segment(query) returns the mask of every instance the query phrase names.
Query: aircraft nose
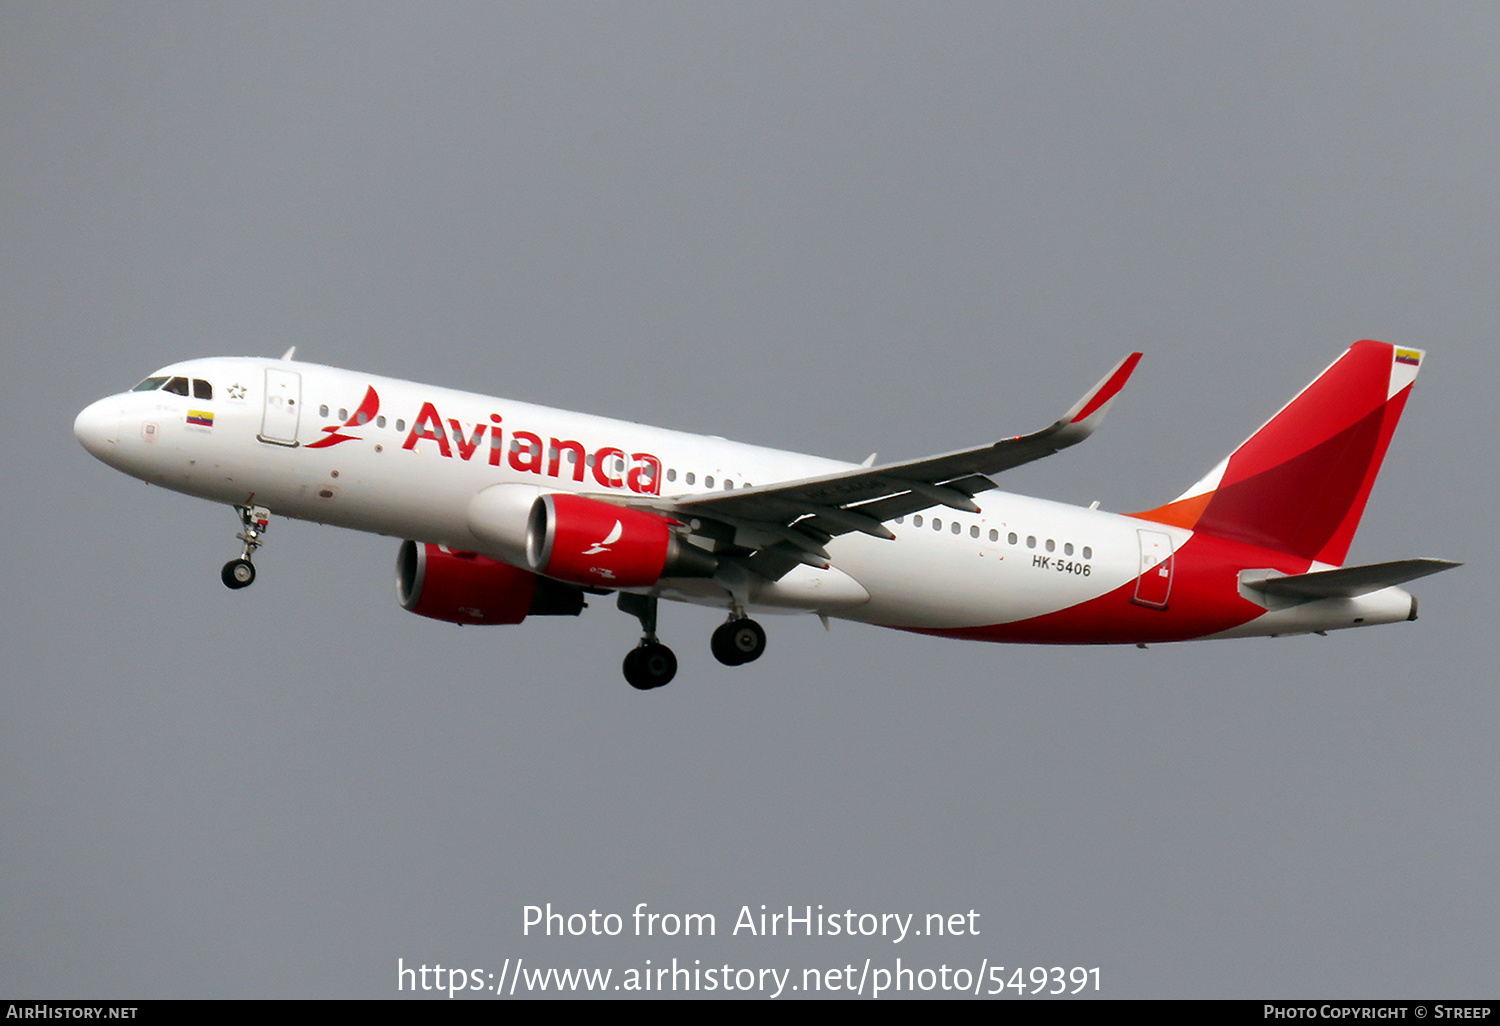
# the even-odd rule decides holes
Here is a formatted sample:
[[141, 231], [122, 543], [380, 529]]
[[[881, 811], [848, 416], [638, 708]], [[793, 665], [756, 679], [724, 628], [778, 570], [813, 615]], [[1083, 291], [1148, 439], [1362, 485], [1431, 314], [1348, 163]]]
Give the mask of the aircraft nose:
[[117, 400], [103, 399], [88, 406], [77, 415], [74, 425], [74, 434], [85, 449], [97, 458], [107, 461], [115, 449], [119, 440], [120, 409]]

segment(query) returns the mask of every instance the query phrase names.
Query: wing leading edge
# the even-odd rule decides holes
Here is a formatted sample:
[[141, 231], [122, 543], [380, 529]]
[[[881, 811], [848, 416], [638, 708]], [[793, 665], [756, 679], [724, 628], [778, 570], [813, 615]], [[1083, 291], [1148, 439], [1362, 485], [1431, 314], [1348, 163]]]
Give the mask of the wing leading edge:
[[972, 496], [996, 486], [989, 476], [1040, 459], [1084, 440], [1098, 427], [1112, 402], [1132, 374], [1142, 355], [1134, 352], [1122, 360], [1052, 425], [1031, 434], [1001, 440], [992, 444], [908, 461], [854, 469], [797, 481], [700, 496], [664, 497], [652, 507], [674, 515], [711, 519], [736, 530], [735, 544], [754, 550], [750, 568], [775, 580], [799, 563], [826, 567], [825, 542], [836, 536], [856, 531], [887, 539], [895, 538], [883, 522], [939, 505], [970, 512], [980, 511]]

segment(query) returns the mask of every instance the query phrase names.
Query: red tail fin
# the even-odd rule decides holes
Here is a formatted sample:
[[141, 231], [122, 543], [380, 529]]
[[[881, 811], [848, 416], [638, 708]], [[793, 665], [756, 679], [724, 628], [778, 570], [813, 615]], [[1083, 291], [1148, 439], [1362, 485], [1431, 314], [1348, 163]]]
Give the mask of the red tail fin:
[[1266, 547], [1331, 565], [1342, 565], [1424, 354], [1369, 340], [1357, 342], [1275, 416], [1185, 494], [1168, 505], [1135, 516]]

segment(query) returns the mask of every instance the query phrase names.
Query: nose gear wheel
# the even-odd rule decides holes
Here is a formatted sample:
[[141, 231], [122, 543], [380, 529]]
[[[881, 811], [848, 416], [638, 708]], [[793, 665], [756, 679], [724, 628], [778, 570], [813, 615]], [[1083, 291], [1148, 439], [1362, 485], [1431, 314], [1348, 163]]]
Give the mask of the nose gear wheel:
[[221, 571], [221, 579], [227, 587], [237, 590], [248, 586], [254, 581], [256, 573], [254, 566], [248, 559], [236, 559], [225, 564]]
[[266, 507], [237, 505], [234, 508], [240, 519], [243, 528], [235, 537], [244, 543], [241, 556], [225, 564], [221, 570], [221, 579], [226, 587], [235, 590], [247, 587], [255, 581], [256, 573], [253, 563], [253, 554], [263, 543], [261, 538], [268, 528], [271, 513]]

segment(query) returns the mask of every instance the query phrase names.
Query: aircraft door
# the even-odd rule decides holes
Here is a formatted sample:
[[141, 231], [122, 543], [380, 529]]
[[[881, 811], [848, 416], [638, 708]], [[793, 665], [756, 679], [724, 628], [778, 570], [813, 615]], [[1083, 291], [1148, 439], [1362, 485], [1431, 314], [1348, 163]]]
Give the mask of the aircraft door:
[[1140, 529], [1138, 533], [1140, 550], [1140, 572], [1133, 601], [1138, 604], [1163, 610], [1167, 608], [1171, 587], [1174, 564], [1172, 538], [1164, 532]]
[[297, 435], [300, 417], [300, 372], [269, 367], [265, 371], [265, 395], [262, 427], [258, 437], [263, 442], [289, 446], [298, 446]]

